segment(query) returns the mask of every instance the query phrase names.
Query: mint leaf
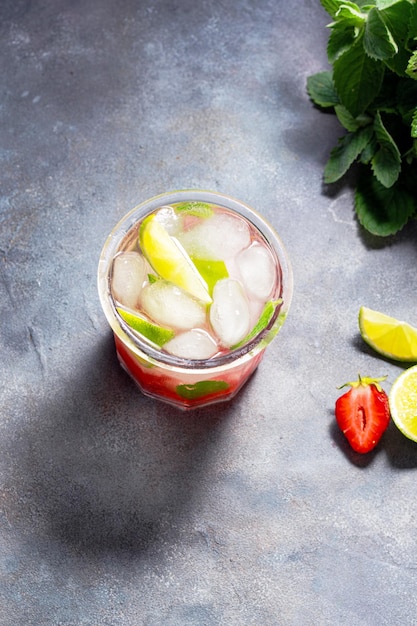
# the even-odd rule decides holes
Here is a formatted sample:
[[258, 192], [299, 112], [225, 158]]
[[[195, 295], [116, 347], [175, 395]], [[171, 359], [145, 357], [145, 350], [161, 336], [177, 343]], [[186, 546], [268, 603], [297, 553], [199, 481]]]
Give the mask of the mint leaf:
[[417, 80], [417, 51], [415, 51], [411, 56], [409, 59], [407, 66], [406, 73], [409, 77], [415, 80]]
[[401, 170], [401, 156], [398, 148], [392, 137], [386, 129], [378, 112], [375, 117], [374, 124], [375, 135], [379, 148], [375, 154], [371, 161], [372, 167], [374, 174], [380, 183], [385, 187], [391, 187], [397, 180]]
[[394, 56], [398, 51], [398, 47], [394, 40], [390, 31], [387, 27], [380, 11], [376, 8], [372, 8], [369, 12], [366, 22], [364, 37], [364, 49], [369, 56], [375, 59], [384, 60]]
[[397, 97], [397, 104], [398, 110], [406, 124], [410, 126], [417, 102], [417, 81], [406, 79], [401, 79], [398, 84], [396, 93]]
[[365, 114], [363, 114], [355, 118], [351, 115], [347, 109], [342, 105], [336, 105], [335, 108], [335, 112], [339, 121], [345, 129], [351, 132], [354, 132], [360, 128], [369, 124], [373, 121], [371, 117]]
[[337, 12], [335, 16], [336, 20], [343, 20], [344, 24], [349, 25], [356, 27], [362, 26], [365, 20], [365, 15], [362, 13], [357, 5], [351, 2], [343, 2]]
[[411, 128], [411, 134], [412, 138], [417, 138], [417, 107], [414, 111], [412, 119]]
[[404, 226], [415, 211], [415, 205], [412, 197], [408, 192], [397, 185], [388, 189], [379, 183], [374, 176], [364, 172], [358, 182], [355, 195], [355, 208], [359, 221], [364, 228], [373, 234], [379, 236], [387, 236], [395, 234]]
[[342, 104], [348, 109], [351, 114], [355, 117], [364, 112], [377, 95], [381, 87], [384, 75], [384, 65], [368, 56], [365, 52], [361, 38], [356, 41], [354, 45], [337, 59], [334, 64], [333, 78], [336, 89]]
[[405, 76], [409, 55], [407, 48], [407, 41], [409, 37], [409, 28], [412, 5], [406, 0], [397, 0], [397, 2], [392, 2], [381, 10], [381, 14], [385, 23], [391, 34], [398, 48], [398, 52], [392, 57], [385, 59], [385, 63], [392, 71], [401, 76]]
[[372, 137], [373, 131], [372, 125], [357, 130], [355, 133], [349, 133], [340, 138], [337, 146], [332, 151], [329, 159], [325, 167], [324, 174], [324, 183], [334, 183], [343, 176], [365, 148]]
[[340, 102], [335, 89], [331, 71], [322, 71], [307, 78], [307, 92], [312, 101], [317, 105], [325, 108], [334, 106]]
[[346, 26], [344, 23], [336, 22], [332, 25], [327, 47], [327, 55], [330, 64], [334, 63], [336, 59], [351, 47], [356, 37], [356, 29], [352, 26]]
[[339, 9], [341, 4], [342, 4], [341, 0], [320, 0], [320, 2], [323, 7], [331, 16], [331, 17], [335, 18], [336, 14]]
[[200, 398], [207, 395], [216, 393], [227, 390], [230, 385], [226, 381], [220, 380], [207, 380], [205, 381], [200, 381], [194, 384], [181, 384], [176, 386], [176, 392], [180, 397], [191, 400]]

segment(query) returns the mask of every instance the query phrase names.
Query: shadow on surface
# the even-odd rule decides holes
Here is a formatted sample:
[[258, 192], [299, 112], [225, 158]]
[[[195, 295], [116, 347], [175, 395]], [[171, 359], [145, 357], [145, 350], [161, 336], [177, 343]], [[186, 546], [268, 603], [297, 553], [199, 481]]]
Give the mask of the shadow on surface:
[[140, 553], [148, 549], [156, 538], [165, 532], [173, 532], [176, 522], [193, 500], [204, 478], [204, 470], [213, 444], [221, 434], [225, 419], [230, 413], [231, 404], [184, 413], [143, 396], [117, 364], [112, 337], [102, 342], [90, 359], [81, 364], [75, 376], [43, 406], [37, 407], [18, 438], [14, 480], [20, 493], [20, 514], [30, 529], [45, 534], [78, 554], [95, 555], [106, 553]]

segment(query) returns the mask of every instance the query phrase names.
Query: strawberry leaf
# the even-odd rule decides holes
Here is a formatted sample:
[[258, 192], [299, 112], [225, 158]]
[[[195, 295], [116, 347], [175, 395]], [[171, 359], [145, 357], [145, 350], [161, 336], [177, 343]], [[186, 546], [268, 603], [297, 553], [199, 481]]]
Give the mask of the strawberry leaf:
[[340, 56], [334, 63], [334, 68], [333, 77], [336, 89], [342, 104], [348, 109], [351, 114], [355, 117], [364, 112], [368, 105], [372, 102], [379, 92], [382, 84], [384, 73], [384, 65], [367, 55], [362, 44], [362, 38], [359, 38], [352, 47]]
[[372, 169], [379, 182], [385, 187], [391, 187], [397, 180], [401, 170], [401, 156], [398, 148], [392, 137], [386, 129], [383, 123], [379, 112], [375, 115], [374, 125], [375, 135], [379, 148], [371, 160]]
[[372, 136], [373, 132], [372, 125], [359, 129], [355, 132], [347, 134], [340, 138], [337, 146], [332, 151], [329, 159], [325, 167], [324, 174], [324, 179], [325, 183], [331, 183], [340, 179], [345, 173], [366, 147]]
[[339, 102], [339, 98], [335, 89], [331, 71], [322, 71], [307, 78], [307, 91], [312, 101], [317, 105], [324, 108], [336, 106]]
[[355, 208], [359, 221], [364, 228], [373, 234], [379, 236], [386, 236], [395, 234], [404, 226], [415, 211], [415, 204], [412, 196], [398, 185], [388, 188], [384, 187], [375, 177], [365, 171], [358, 181], [355, 196]]

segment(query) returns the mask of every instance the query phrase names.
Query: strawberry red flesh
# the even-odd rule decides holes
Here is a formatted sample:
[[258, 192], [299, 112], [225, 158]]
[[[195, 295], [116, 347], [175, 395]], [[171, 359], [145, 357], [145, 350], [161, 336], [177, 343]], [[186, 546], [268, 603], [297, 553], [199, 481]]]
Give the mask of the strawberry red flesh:
[[337, 400], [335, 408], [336, 421], [354, 450], [360, 453], [366, 453], [372, 450], [378, 443], [389, 424], [390, 416], [388, 397], [384, 390], [378, 384], [381, 379], [360, 378], [356, 383], [347, 383], [352, 388]]

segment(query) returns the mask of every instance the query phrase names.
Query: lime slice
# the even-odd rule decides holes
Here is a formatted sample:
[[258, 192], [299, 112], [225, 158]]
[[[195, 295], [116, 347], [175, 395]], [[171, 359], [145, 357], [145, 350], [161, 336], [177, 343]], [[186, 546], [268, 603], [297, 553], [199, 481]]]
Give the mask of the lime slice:
[[359, 313], [359, 326], [361, 335], [365, 342], [369, 344], [373, 349], [384, 356], [395, 360], [409, 362], [417, 362], [417, 329], [402, 321], [365, 307], [361, 307]]
[[174, 205], [175, 211], [186, 215], [190, 215], [203, 218], [207, 218], [213, 216], [214, 212], [210, 204], [202, 202], [194, 201], [189, 202], [181, 203]]
[[198, 299], [207, 304], [212, 302], [206, 283], [199, 273], [186, 251], [176, 239], [170, 236], [162, 224], [156, 219], [155, 214], [151, 214], [142, 222], [139, 233], [139, 240], [142, 251], [153, 268], [161, 277], [173, 283]]
[[236, 344], [232, 346], [232, 350], [240, 347], [248, 342], [256, 336], [263, 330], [265, 329], [271, 320], [277, 306], [282, 303], [282, 299], [278, 299], [278, 300], [266, 302], [261, 314], [257, 322], [250, 332], [245, 336], [243, 340]]
[[192, 257], [193, 262], [200, 274], [207, 283], [210, 295], [212, 294], [215, 284], [220, 280], [224, 278], [228, 278], [229, 274], [225, 262], [220, 260], [209, 260]]
[[153, 343], [160, 347], [175, 337], [175, 332], [171, 329], [155, 325], [139, 315], [123, 309], [117, 306], [117, 311], [124, 321], [133, 329]]
[[395, 381], [391, 388], [389, 395], [389, 400], [392, 419], [398, 428], [405, 436], [414, 441], [417, 441], [417, 365], [405, 370]]

